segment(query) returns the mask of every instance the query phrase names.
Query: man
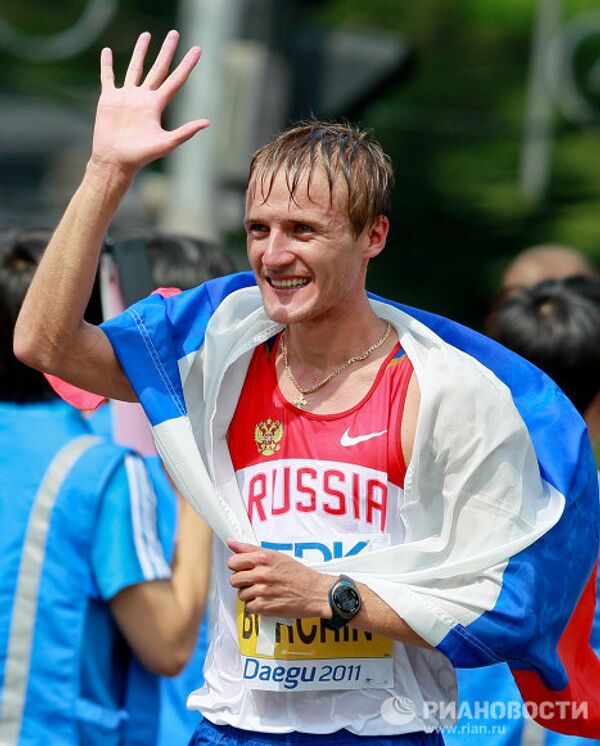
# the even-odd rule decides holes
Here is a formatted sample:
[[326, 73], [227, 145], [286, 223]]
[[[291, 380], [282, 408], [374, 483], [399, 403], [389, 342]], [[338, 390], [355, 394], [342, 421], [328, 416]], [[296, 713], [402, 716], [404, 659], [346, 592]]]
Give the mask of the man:
[[209, 533], [190, 507], [182, 507], [180, 539], [170, 570], [157, 533], [156, 501], [169, 486], [151, 485], [142, 461], [130, 451], [96, 437], [78, 412], [56, 398], [41, 374], [22, 365], [12, 354], [12, 332], [16, 317], [47, 239], [43, 232], [4, 235], [0, 248], [0, 469], [2, 475], [0, 551], [2, 570], [0, 585], [0, 736], [1, 744], [131, 744], [141, 737], [146, 744], [157, 743], [160, 675], [173, 675], [181, 669], [193, 651], [207, 589]]
[[[189, 701], [206, 715], [195, 742], [245, 743], [251, 730], [273, 743], [294, 731], [311, 743], [355, 742], [358, 737], [376, 737], [378, 743], [440, 743], [439, 728], [451, 723], [456, 680], [451, 663], [483, 664], [515, 654], [526, 691], [569, 693], [575, 685], [547, 640], [561, 637], [566, 610], [540, 616], [534, 608], [547, 586], [538, 571], [554, 544], [536, 541], [550, 532], [558, 542], [578, 516], [575, 503], [598, 506], [597, 487], [573, 412], [561, 424], [573, 432], [564, 461], [542, 480], [529, 435], [507, 389], [464, 350], [481, 344], [481, 339], [437, 322], [438, 335], [427, 328], [427, 314], [408, 314], [386, 301], [369, 300], [364, 289], [368, 262], [386, 246], [391, 168], [379, 145], [351, 127], [314, 123], [288, 131], [257, 153], [251, 165], [245, 217], [249, 258], [254, 272], [210, 282], [173, 299], [149, 298], [98, 330], [81, 321], [104, 233], [136, 170], [208, 125], [201, 119], [167, 133], [160, 126], [160, 113], [197, 63], [201, 51], [194, 47], [168, 76], [178, 37], [171, 31], [145, 79], [141, 73], [149, 36], [139, 37], [122, 88], [115, 87], [109, 50], [101, 58], [103, 88], [95, 126], [93, 153], [85, 175], [49, 247], [20, 318], [14, 349], [23, 360], [111, 397], [140, 400], [152, 422], [157, 446], [179, 487], [214, 527], [219, 618], [205, 667], [206, 686]], [[584, 522], [579, 529], [580, 553], [564, 566], [569, 612], [588, 579], [597, 555], [597, 537]], [[503, 624], [514, 592], [521, 594], [529, 624]], [[537, 413], [529, 413], [527, 426], [535, 426]], [[500, 363], [508, 380], [513, 365]]]

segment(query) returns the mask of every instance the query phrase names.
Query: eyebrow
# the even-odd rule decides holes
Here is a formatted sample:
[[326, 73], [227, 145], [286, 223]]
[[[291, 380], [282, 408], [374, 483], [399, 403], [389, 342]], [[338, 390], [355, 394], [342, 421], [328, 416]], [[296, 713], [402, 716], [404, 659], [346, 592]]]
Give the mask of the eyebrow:
[[253, 217], [249, 217], [244, 219], [243, 224], [245, 228], [247, 228], [254, 223], [263, 224], [263, 221], [262, 221], [257, 218]]
[[[307, 225], [324, 231], [330, 229], [332, 224], [332, 218], [329, 216], [302, 216], [293, 214], [285, 217], [277, 222], [283, 225], [297, 224], [302, 225]], [[264, 225], [269, 224], [269, 221], [257, 216], [249, 215], [243, 222], [244, 228], [247, 229], [254, 223]]]

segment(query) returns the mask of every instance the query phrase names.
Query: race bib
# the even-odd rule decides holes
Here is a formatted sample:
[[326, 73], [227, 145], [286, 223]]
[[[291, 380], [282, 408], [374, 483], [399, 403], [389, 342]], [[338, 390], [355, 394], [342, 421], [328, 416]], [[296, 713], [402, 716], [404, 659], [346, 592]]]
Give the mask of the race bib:
[[[297, 691], [339, 689], [392, 688], [393, 684], [393, 640], [362, 630], [346, 627], [339, 630], [328, 629], [321, 618], [296, 619], [289, 625], [278, 623], [275, 628], [275, 643], [272, 656], [259, 652], [258, 639], [260, 631], [261, 617], [246, 610], [245, 604], [237, 599], [237, 621], [243, 680], [250, 688], [274, 691]], [[345, 534], [323, 541], [300, 539], [283, 539], [277, 542], [263, 541], [261, 546], [287, 553], [301, 561], [325, 561], [389, 546], [390, 540], [387, 534]]]

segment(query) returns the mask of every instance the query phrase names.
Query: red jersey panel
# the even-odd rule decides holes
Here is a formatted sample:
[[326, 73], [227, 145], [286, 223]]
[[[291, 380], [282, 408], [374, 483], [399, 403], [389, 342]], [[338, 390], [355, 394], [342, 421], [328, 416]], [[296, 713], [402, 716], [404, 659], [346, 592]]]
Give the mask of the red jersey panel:
[[367, 534], [386, 533], [393, 543], [401, 542], [405, 533], [400, 517], [406, 466], [401, 452], [400, 429], [407, 390], [413, 368], [398, 344], [382, 364], [370, 390], [356, 406], [341, 413], [324, 415], [305, 412], [287, 401], [279, 390], [275, 367], [277, 345], [270, 341], [255, 350], [228, 434], [228, 444], [237, 478], [251, 522], [259, 538], [266, 539], [292, 535], [362, 532]]

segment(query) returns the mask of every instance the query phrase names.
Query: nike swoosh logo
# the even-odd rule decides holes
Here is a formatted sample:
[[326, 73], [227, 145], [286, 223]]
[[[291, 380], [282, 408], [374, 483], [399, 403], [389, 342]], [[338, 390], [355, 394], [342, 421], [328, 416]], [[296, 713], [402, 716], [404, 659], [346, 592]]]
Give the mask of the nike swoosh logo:
[[344, 433], [341, 438], [341, 445], [345, 447], [353, 446], [376, 437], [378, 437], [387, 433], [387, 429], [383, 430], [379, 432], [370, 433], [353, 437], [349, 435], [349, 427]]

